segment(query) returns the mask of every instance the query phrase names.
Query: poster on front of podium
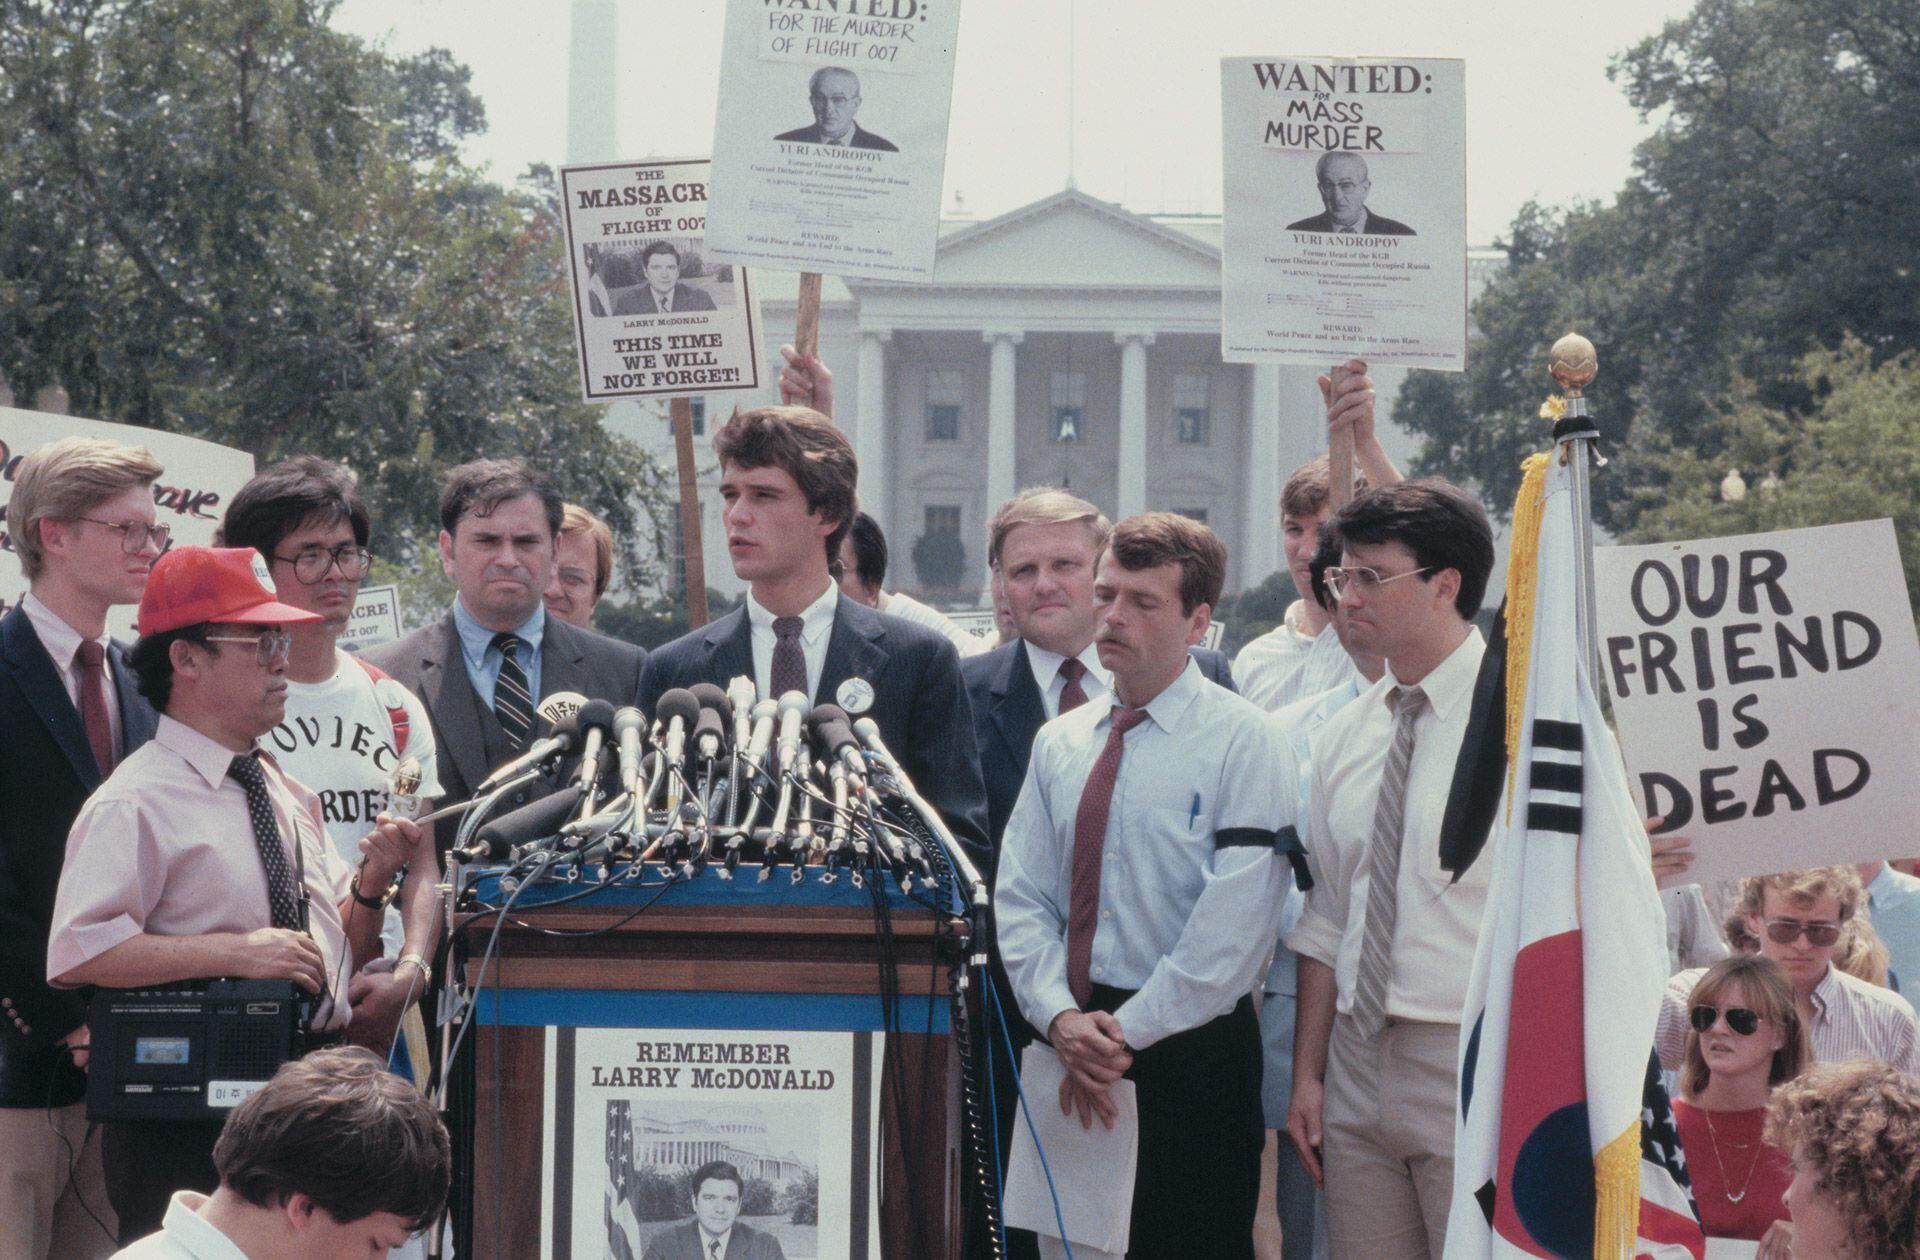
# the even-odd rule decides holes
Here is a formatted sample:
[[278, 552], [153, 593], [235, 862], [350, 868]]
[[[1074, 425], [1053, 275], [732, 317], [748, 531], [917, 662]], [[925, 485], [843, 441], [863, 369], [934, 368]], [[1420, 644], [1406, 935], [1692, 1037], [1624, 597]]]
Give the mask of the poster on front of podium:
[[[0, 407], [0, 615], [24, 597], [29, 585], [10, 532], [7, 513], [20, 460], [45, 445], [69, 437], [97, 438], [148, 449], [165, 470], [152, 487], [156, 521], [170, 530], [168, 546], [210, 545], [230, 499], [254, 475], [254, 456], [238, 449], [155, 429], [31, 410]], [[107, 625], [112, 636], [130, 642], [134, 636], [135, 605], [114, 605], [108, 612]]]
[[728, 1236], [730, 1254], [782, 1256], [787, 1260], [879, 1259], [877, 1165], [881, 1033], [851, 1032], [550, 1028], [547, 1035], [542, 1260], [637, 1260], [705, 1257], [711, 1240]]
[[749, 269], [713, 258], [706, 239], [710, 164], [704, 158], [569, 166], [560, 171], [575, 331], [584, 400], [591, 402], [650, 396], [681, 396], [761, 387], [761, 319]]
[[1224, 359], [1232, 362], [1301, 364], [1323, 368], [1356, 356], [1368, 362], [1458, 371], [1466, 366], [1466, 237], [1464, 63], [1456, 59], [1414, 59], [1241, 57], [1223, 59], [1224, 184], [1222, 314]]
[[716, 256], [735, 262], [802, 272], [899, 281], [932, 280], [960, 12], [960, 0], [872, 0], [826, 5], [813, 0], [727, 0], [707, 236]]

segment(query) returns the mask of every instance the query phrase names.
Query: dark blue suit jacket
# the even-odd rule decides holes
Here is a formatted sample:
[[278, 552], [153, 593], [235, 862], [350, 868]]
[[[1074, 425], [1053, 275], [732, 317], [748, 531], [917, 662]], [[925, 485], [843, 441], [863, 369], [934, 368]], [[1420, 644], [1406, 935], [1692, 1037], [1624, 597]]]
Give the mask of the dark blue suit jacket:
[[[46, 982], [46, 953], [54, 901], [72, 821], [102, 780], [80, 715], [23, 608], [16, 606], [0, 619], [0, 807], [0, 997], [7, 998], [9, 1018], [0, 1018], [0, 1107], [47, 1107], [51, 1087], [54, 1106], [75, 1102], [84, 1094], [84, 1079], [54, 1043], [86, 1020], [87, 1004], [82, 992], [52, 989]], [[158, 717], [139, 693], [117, 642], [107, 654], [118, 698], [123, 757], [152, 737]]]
[[[991, 842], [997, 855], [1003, 831], [1025, 777], [1036, 732], [1046, 720], [1044, 703], [1026, 653], [1024, 640], [1017, 640], [992, 651], [962, 660], [961, 667], [971, 705], [986, 793]], [[1208, 679], [1235, 691], [1225, 653], [1194, 647], [1191, 653]]]
[[[840, 595], [815, 702], [834, 702], [841, 683], [854, 676], [871, 683], [875, 697], [868, 714], [879, 726], [882, 738], [925, 799], [935, 808], [984, 874], [989, 860], [986, 805], [969, 704], [954, 644], [934, 630], [872, 609]], [[650, 653], [642, 669], [637, 704], [650, 717], [664, 691], [705, 681], [724, 687], [733, 676], [754, 677], [751, 632], [745, 606]]]

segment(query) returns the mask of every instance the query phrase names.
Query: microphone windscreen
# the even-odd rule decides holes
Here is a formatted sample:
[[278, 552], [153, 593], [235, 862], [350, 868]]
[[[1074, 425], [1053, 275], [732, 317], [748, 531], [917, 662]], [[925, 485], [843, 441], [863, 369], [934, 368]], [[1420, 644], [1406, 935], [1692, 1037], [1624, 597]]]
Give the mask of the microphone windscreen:
[[562, 741], [561, 750], [569, 753], [578, 743], [580, 731], [577, 711], [563, 716], [552, 724], [544, 737]]
[[700, 706], [696, 697], [688, 689], [676, 688], [667, 691], [658, 698], [654, 715], [655, 719], [664, 725], [677, 716], [689, 727], [697, 718]]
[[850, 722], [849, 716], [841, 706], [831, 703], [822, 703], [815, 706], [809, 714], [807, 720], [810, 727], [816, 727], [827, 722], [839, 722], [845, 724]]
[[603, 699], [592, 699], [582, 706], [576, 717], [579, 728], [582, 733], [597, 728], [604, 734], [610, 732], [615, 716], [614, 705]]
[[731, 720], [733, 707], [724, 690], [715, 684], [706, 682], [693, 685], [689, 690], [701, 708], [714, 710], [719, 713], [724, 720]]
[[491, 854], [501, 853], [503, 848], [523, 844], [557, 833], [577, 807], [583, 791], [582, 785], [575, 784], [485, 823], [479, 829], [475, 838], [481, 843], [487, 845]]
[[725, 737], [725, 727], [719, 711], [703, 706], [692, 730], [696, 739], [710, 735], [724, 743]]

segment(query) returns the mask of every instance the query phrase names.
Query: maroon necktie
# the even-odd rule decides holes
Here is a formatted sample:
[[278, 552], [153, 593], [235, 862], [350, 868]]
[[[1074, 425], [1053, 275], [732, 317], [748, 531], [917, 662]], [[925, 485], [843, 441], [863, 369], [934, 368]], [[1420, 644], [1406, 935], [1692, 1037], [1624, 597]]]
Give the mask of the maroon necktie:
[[1085, 664], [1076, 657], [1068, 657], [1062, 661], [1058, 672], [1066, 680], [1059, 697], [1058, 714], [1063, 715], [1086, 703], [1088, 698], [1081, 681], [1087, 671]]
[[80, 709], [86, 733], [102, 779], [110, 774], [115, 765], [114, 744], [102, 678], [105, 650], [97, 641], [83, 640], [76, 651], [75, 662], [80, 678]]
[[775, 617], [773, 624], [776, 640], [771, 660], [771, 679], [772, 695], [776, 698], [790, 691], [808, 694], [807, 664], [801, 642], [801, 634], [804, 624], [801, 616]]
[[1098, 916], [1101, 871], [1109, 812], [1123, 750], [1125, 733], [1145, 719], [1147, 710], [1116, 705], [1112, 708], [1108, 741], [1093, 765], [1085, 785], [1076, 816], [1067, 940], [1067, 969], [1070, 992], [1083, 1011], [1088, 1004], [1091, 988], [1089, 973], [1092, 942]]

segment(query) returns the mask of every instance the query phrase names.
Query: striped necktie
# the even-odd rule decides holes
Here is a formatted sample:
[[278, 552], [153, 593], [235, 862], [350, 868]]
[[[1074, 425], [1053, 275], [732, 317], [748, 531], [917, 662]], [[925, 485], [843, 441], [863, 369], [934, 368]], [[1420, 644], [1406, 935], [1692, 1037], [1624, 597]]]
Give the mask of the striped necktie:
[[1366, 913], [1351, 1016], [1361, 1035], [1371, 1038], [1384, 1027], [1397, 908], [1397, 888], [1403, 840], [1406, 791], [1417, 719], [1428, 703], [1424, 692], [1416, 686], [1394, 688], [1395, 722], [1392, 743], [1382, 771], [1368, 858], [1369, 886]]
[[523, 750], [529, 742], [533, 726], [534, 706], [528, 676], [518, 658], [519, 649], [527, 645], [510, 631], [494, 635], [491, 645], [501, 650], [502, 660], [494, 692], [494, 711], [515, 753]]

